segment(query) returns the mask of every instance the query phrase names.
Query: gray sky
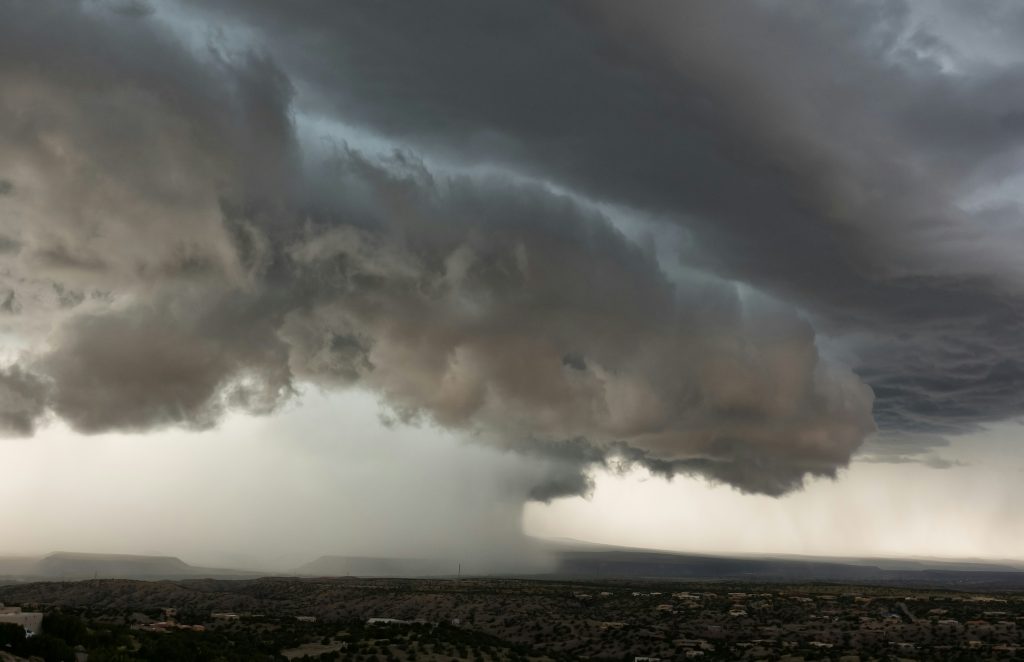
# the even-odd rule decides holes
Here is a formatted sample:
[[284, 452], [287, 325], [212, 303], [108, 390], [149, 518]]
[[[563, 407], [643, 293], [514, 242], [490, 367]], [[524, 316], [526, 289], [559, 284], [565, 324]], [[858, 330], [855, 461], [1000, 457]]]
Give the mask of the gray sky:
[[1019, 424], [1024, 383], [1021, 144], [1024, 140], [1024, 11], [1011, 2], [985, 1], [966, 14], [955, 2], [857, 2], [832, 5], [618, 2], [281, 3], [262, 0], [11, 2], [0, 4], [0, 403], [2, 500], [33, 494], [45, 516], [21, 510], [0, 515], [10, 552], [73, 549], [171, 552], [216, 562], [282, 566], [324, 553], [455, 555], [485, 562], [529, 557], [523, 533], [701, 550], [1021, 557]]

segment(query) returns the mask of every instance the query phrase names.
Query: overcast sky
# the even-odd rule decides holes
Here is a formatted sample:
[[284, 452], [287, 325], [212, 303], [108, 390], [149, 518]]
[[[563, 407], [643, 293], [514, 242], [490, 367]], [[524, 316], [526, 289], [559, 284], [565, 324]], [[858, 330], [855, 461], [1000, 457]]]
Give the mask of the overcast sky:
[[1012, 1], [847, 2], [842, 4], [605, 2], [159, 0], [7, 1], [0, 6], [0, 424], [0, 503], [1, 552], [89, 551], [174, 553], [197, 562], [284, 569], [325, 553], [460, 557], [480, 567], [534, 558], [526, 534], [698, 551], [1024, 558], [1024, 446], [1019, 438], [1024, 412], [1024, 176], [1024, 10]]

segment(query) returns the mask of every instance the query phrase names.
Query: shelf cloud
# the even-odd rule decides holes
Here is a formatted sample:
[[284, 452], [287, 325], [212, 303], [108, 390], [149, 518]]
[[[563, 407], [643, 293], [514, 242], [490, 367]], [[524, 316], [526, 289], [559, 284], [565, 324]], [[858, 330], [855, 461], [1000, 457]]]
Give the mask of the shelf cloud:
[[[163, 5], [11, 2], [0, 9], [0, 315], [12, 345], [0, 378], [0, 423], [9, 434], [30, 435], [51, 416], [84, 433], [213, 427], [227, 412], [274, 413], [304, 386], [369, 389], [397, 421], [439, 425], [490, 445], [548, 459], [528, 496], [543, 500], [590, 490], [589, 468], [641, 465], [657, 474], [699, 474], [747, 492], [780, 495], [800, 487], [807, 476], [835, 476], [877, 429], [899, 452], [873, 451], [872, 461], [904, 461], [952, 436], [1023, 414], [1024, 350], [1018, 335], [1024, 313], [1019, 200], [1001, 184], [1013, 176], [1024, 131], [1020, 65], [979, 60], [929, 30], [914, 4], [861, 2], [825, 9], [776, 3], [679, 5], [655, 3], [284, 3], [228, 0]], [[195, 23], [240, 27], [197, 36]]]

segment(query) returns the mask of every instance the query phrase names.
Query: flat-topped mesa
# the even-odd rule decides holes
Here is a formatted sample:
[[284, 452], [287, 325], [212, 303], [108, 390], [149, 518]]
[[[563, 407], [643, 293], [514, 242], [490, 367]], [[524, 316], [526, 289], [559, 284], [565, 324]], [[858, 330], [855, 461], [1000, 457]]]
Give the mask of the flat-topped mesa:
[[111, 554], [102, 554], [55, 552], [40, 559], [36, 565], [36, 574], [46, 577], [91, 578], [96, 576], [113, 577], [157, 577], [193, 575], [196, 570], [176, 557]]

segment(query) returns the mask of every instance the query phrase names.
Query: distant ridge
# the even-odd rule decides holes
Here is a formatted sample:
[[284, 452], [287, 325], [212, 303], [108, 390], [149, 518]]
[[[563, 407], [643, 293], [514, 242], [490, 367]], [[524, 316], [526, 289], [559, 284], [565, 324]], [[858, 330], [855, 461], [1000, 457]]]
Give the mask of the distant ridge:
[[1024, 572], [1024, 560], [995, 560], [916, 557], [908, 558], [820, 556], [789, 554], [700, 553], [650, 548], [629, 547], [565, 538], [540, 539], [562, 560], [586, 558], [596, 558], [600, 554], [618, 555], [621, 560], [629, 556], [639, 560], [654, 560], [678, 563], [694, 562], [699, 563], [727, 562], [746, 563], [752, 565], [779, 562], [796, 566], [812, 567], [817, 566], [866, 567], [882, 570], [922, 571], [927, 570], [977, 572]]
[[259, 576], [261, 574], [225, 569], [217, 569], [192, 566], [176, 557], [162, 556], [68, 552], [55, 552], [42, 557], [0, 557], [0, 577], [27, 579], [52, 579], [73, 580], [99, 578], [142, 579], [174, 579], [208, 577], [213, 578], [231, 578]]
[[916, 586], [939, 586], [962, 587], [979, 586], [1024, 587], [1024, 567], [1016, 563], [921, 559], [864, 559], [773, 555], [702, 555], [660, 550], [650, 550], [559, 540], [550, 542], [557, 561], [556, 569], [552, 576], [570, 578], [631, 578], [676, 579], [686, 581], [758, 581], [803, 582], [808, 581], [886, 583]]
[[[994, 561], [938, 559], [837, 558], [776, 555], [715, 555], [620, 547], [564, 539], [540, 541], [553, 564], [534, 573], [494, 571], [488, 574], [546, 579], [665, 579], [685, 581], [841, 582], [960, 588], [1024, 588], [1024, 564], [1018, 561]], [[193, 566], [174, 556], [55, 552], [42, 557], [0, 556], [0, 583], [35, 581], [105, 579], [168, 580], [201, 579], [248, 579], [265, 576], [400, 578], [454, 578], [460, 571], [457, 559], [408, 558], [330, 555], [322, 556], [287, 573], [267, 573]]]
[[40, 559], [36, 565], [37, 573], [43, 576], [77, 578], [98, 576], [109, 577], [129, 577], [136, 578], [190, 576], [197, 570], [176, 557], [62, 552], [55, 552]]
[[458, 562], [440, 559], [397, 558], [354, 556], [336, 556], [328, 555], [321, 557], [294, 570], [294, 574], [309, 576], [338, 577], [345, 576], [370, 577], [412, 577], [455, 576], [458, 572]]

